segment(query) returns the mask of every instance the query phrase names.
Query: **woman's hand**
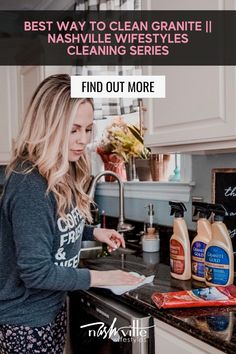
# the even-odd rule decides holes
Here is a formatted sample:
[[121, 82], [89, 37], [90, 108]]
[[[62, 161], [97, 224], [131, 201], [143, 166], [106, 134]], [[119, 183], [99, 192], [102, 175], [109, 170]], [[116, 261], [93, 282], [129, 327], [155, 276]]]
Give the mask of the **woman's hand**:
[[120, 270], [100, 271], [98, 271], [90, 270], [90, 274], [91, 278], [90, 285], [92, 287], [101, 286], [105, 286], [130, 285], [134, 285], [138, 284], [143, 281], [144, 277], [143, 276], [139, 276], [139, 277], [132, 274], [131, 273]]
[[99, 228], [95, 228], [93, 234], [96, 240], [107, 244], [108, 246], [108, 251], [110, 252], [115, 250], [121, 246], [124, 248], [125, 248], [125, 242], [123, 236], [116, 231], [117, 230], [111, 229]]

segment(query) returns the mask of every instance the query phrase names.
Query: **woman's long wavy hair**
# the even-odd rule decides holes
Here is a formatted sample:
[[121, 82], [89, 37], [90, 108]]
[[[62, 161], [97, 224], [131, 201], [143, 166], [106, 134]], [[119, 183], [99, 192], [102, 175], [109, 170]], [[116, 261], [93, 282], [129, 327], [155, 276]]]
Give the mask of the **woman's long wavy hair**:
[[90, 205], [90, 200], [85, 191], [85, 187], [89, 177], [90, 165], [85, 152], [77, 162], [68, 162], [69, 144], [69, 138], [79, 105], [85, 102], [90, 102], [93, 108], [93, 101], [89, 99], [70, 98], [70, 76], [61, 74], [48, 77], [38, 86], [31, 100], [20, 132], [17, 138], [10, 163], [7, 168], [7, 175], [11, 174], [20, 163], [31, 162], [33, 167], [30, 170], [26, 168], [23, 173], [28, 173], [34, 168], [38, 168], [40, 174], [46, 179], [48, 184], [47, 193], [53, 192], [57, 203], [57, 209], [58, 215], [65, 217], [68, 208], [76, 204], [85, 218], [91, 222]]

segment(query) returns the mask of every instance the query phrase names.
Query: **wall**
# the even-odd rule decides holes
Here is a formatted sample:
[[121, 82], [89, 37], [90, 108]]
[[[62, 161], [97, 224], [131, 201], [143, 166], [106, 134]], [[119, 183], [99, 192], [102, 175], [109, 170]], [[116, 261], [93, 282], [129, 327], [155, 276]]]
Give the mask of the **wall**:
[[[203, 155], [194, 155], [192, 158], [192, 179], [196, 184], [192, 191], [192, 196], [202, 196], [206, 202], [211, 202], [211, 172], [212, 168], [221, 168], [236, 167], [235, 154], [231, 154]], [[170, 209], [167, 201], [145, 200], [137, 198], [138, 199], [129, 199], [125, 200], [125, 217], [131, 219], [144, 221], [146, 213], [144, 206], [149, 203], [153, 203], [154, 205], [158, 222], [165, 225], [171, 225], [173, 218], [169, 216]], [[104, 209], [107, 215], [116, 216], [118, 215], [118, 203], [116, 198], [108, 197], [101, 197], [97, 199], [100, 209]], [[190, 229], [195, 229], [196, 224], [191, 222], [191, 203], [185, 203], [188, 211], [186, 215], [187, 224]], [[4, 179], [4, 166], [0, 166], [0, 184], [2, 184]]]
[[[212, 168], [221, 168], [236, 167], [235, 154], [219, 154], [215, 155], [192, 155], [192, 180], [197, 184], [192, 190], [192, 196], [200, 196], [204, 198], [204, 201], [209, 202], [211, 201], [211, 172]], [[144, 207], [148, 203], [152, 202], [154, 205], [158, 222], [165, 225], [172, 225], [173, 218], [169, 216], [170, 209], [168, 203], [169, 202], [152, 200], [143, 200], [138, 198], [125, 200], [125, 217], [131, 219], [144, 221], [146, 213]], [[118, 205], [116, 198], [108, 197], [100, 197], [96, 199], [100, 208], [105, 210], [108, 215], [114, 216], [118, 216]], [[185, 203], [188, 211], [185, 216], [189, 229], [195, 230], [196, 226], [196, 222], [192, 222], [192, 209], [191, 202]]]
[[193, 156], [193, 162], [192, 166], [193, 170], [193, 180], [197, 183], [192, 192], [192, 195], [197, 196], [203, 196], [206, 202], [211, 202], [211, 170], [214, 168], [236, 168], [236, 164], [235, 153], [228, 154], [203, 155]]
[[[147, 200], [136, 198], [125, 199], [125, 218], [133, 220], [144, 221], [147, 215], [147, 211], [144, 206], [149, 203], [153, 203], [155, 212], [155, 218], [154, 222], [156, 222], [165, 225], [172, 225], [173, 221], [173, 217], [169, 216], [170, 210], [169, 205], [167, 201], [160, 201], [148, 199]], [[117, 198], [111, 197], [97, 197], [96, 200], [100, 209], [100, 210], [104, 210], [107, 215], [118, 216], [118, 203]], [[190, 229], [195, 229], [195, 224], [191, 222], [191, 203], [185, 203], [187, 210], [188, 210], [185, 216]], [[155, 189], [153, 192], [155, 193]]]

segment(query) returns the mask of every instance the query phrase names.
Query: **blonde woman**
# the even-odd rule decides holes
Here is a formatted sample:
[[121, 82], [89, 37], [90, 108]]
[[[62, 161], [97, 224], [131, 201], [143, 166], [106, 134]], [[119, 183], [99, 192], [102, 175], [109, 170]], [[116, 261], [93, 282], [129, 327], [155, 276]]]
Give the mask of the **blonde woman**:
[[136, 284], [141, 279], [122, 271], [111, 271], [101, 272], [85, 269], [78, 269], [79, 253], [82, 239], [95, 239], [107, 243], [111, 250], [121, 245], [125, 247], [124, 238], [114, 230], [94, 229], [85, 225], [85, 221], [91, 221], [90, 208], [90, 200], [83, 190], [89, 174], [89, 166], [85, 150], [86, 146], [90, 140], [93, 124], [93, 102], [89, 99], [70, 99], [70, 78], [66, 75], [55, 75], [44, 80], [37, 89], [32, 98], [21, 130], [15, 145], [12, 159], [7, 169], [7, 179], [1, 200], [0, 219], [0, 341], [0, 354], [27, 354], [36, 353], [59, 354], [63, 352], [66, 323], [64, 303], [66, 292], [81, 289], [103, 285]]

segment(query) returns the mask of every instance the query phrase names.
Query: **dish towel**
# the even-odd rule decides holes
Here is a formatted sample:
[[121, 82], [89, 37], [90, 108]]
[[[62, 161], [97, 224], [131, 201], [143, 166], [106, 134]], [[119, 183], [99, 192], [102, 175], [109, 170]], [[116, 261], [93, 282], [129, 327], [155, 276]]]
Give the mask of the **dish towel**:
[[132, 274], [138, 277], [144, 278], [143, 279], [143, 281], [135, 285], [128, 285], [110, 286], [99, 286], [99, 288], [105, 288], [111, 290], [114, 294], [118, 295], [122, 295], [124, 293], [135, 289], [145, 284], [152, 283], [155, 276], [156, 275], [153, 275], [146, 277], [135, 272], [130, 272], [130, 274]]

